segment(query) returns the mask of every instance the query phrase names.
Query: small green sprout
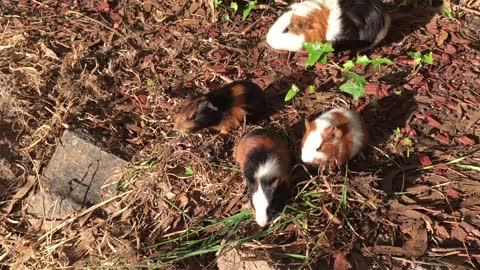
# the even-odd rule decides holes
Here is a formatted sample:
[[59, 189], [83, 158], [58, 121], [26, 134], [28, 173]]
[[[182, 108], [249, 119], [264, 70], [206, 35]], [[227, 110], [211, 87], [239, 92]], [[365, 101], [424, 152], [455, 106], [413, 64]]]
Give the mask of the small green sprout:
[[293, 97], [297, 95], [298, 92], [300, 92], [300, 89], [294, 84], [292, 84], [291, 88], [290, 88], [285, 97], [284, 101], [290, 101]]
[[149, 78], [146, 80], [146, 85], [149, 87], [153, 87], [155, 84], [153, 80]]
[[214, 7], [217, 8], [218, 8], [218, 7], [222, 2], [222, 0], [214, 0]]
[[183, 173], [187, 176], [192, 176], [194, 174], [193, 170], [190, 166], [186, 166], [188, 167], [185, 167], [185, 172]]
[[234, 12], [235, 13], [236, 13], [238, 9], [238, 5], [236, 1], [235, 3], [234, 1], [230, 3], [230, 7]]
[[316, 90], [314, 86], [312, 85], [311, 84], [308, 88], [308, 93], [310, 94], [314, 94]]
[[254, 1], [252, 1], [247, 4], [247, 6], [243, 12], [242, 22], [243, 20], [244, 22], [249, 15], [251, 11], [255, 6], [256, 4], [256, 0]]

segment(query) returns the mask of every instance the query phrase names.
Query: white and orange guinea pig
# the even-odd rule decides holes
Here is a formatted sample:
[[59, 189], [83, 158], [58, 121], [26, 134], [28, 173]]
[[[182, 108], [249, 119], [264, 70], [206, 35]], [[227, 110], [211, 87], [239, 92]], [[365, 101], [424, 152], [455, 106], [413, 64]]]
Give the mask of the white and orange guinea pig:
[[239, 80], [230, 83], [222, 87], [195, 99], [186, 105], [184, 109], [180, 111], [175, 120], [175, 127], [182, 132], [188, 131], [193, 132], [206, 128], [212, 128], [218, 130], [223, 134], [227, 133], [231, 129], [241, 125], [245, 118], [247, 122], [251, 122], [263, 116], [267, 108], [265, 95], [261, 88], [256, 84], [248, 80]]
[[288, 201], [291, 197], [291, 179], [289, 174], [291, 163], [291, 154], [286, 142], [277, 134], [271, 131], [264, 129], [256, 129], [245, 135], [236, 146], [234, 153], [235, 159], [239, 165], [243, 175], [247, 183], [248, 191], [256, 222], [259, 226], [264, 227], [274, 216], [282, 211]]
[[308, 117], [305, 121], [306, 130], [302, 140], [301, 151], [301, 158], [303, 162], [316, 164], [321, 166], [333, 164], [342, 165], [357, 155], [368, 142], [368, 134], [364, 123], [360, 116], [357, 112], [344, 108], [335, 108], [320, 115], [314, 114]]
[[385, 38], [389, 28], [391, 19], [381, 0], [308, 0], [291, 5], [290, 10], [282, 15], [274, 24], [270, 29], [267, 35], [267, 43], [274, 49], [292, 51], [302, 51], [305, 42], [332, 42], [336, 49], [360, 51], [372, 48]]

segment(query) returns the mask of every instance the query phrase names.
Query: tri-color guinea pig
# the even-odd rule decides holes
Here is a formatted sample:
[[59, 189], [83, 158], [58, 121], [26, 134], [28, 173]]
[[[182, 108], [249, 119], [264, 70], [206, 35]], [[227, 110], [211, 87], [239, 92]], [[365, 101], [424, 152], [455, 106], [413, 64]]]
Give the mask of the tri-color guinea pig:
[[301, 158], [303, 162], [316, 164], [321, 166], [331, 164], [342, 165], [357, 155], [368, 142], [368, 135], [366, 127], [360, 115], [355, 111], [344, 108], [336, 108], [321, 114], [315, 113], [305, 119], [305, 126], [306, 130], [301, 143]]
[[332, 42], [336, 49], [360, 51], [372, 48], [385, 38], [389, 29], [391, 20], [390, 16], [381, 0], [308, 0], [300, 3], [291, 4], [289, 11], [280, 16], [267, 33], [267, 43], [274, 49], [292, 51], [302, 51], [305, 42]]
[[182, 132], [188, 131], [193, 132], [206, 128], [212, 128], [218, 130], [223, 134], [227, 133], [231, 129], [241, 125], [245, 118], [247, 122], [252, 122], [262, 117], [265, 113], [267, 108], [267, 104], [265, 95], [261, 88], [256, 84], [248, 80], [237, 80], [193, 100], [186, 105], [184, 109], [180, 111], [175, 120], [175, 127]]
[[281, 212], [290, 198], [292, 185], [289, 173], [291, 164], [291, 153], [285, 140], [279, 135], [267, 129], [256, 129], [246, 134], [238, 143], [234, 151], [234, 157], [238, 164], [247, 183], [248, 192], [255, 218], [257, 224], [262, 227], [266, 226], [271, 219], [277, 214]]

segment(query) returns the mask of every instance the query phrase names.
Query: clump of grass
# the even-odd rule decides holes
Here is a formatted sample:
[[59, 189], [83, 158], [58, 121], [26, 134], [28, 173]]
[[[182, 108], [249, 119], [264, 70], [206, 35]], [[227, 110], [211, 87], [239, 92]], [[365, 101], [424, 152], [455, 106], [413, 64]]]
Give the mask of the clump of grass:
[[[151, 255], [147, 258], [156, 262], [150, 267], [164, 267], [174, 264], [184, 262], [191, 258], [216, 254], [222, 254], [232, 248], [241, 247], [243, 251], [247, 246], [251, 247], [253, 243], [260, 246], [264, 245], [273, 250], [277, 247], [287, 245], [301, 247], [300, 249], [291, 250], [285, 249], [281, 256], [292, 259], [304, 267], [315, 261], [329, 252], [325, 236], [335, 229], [334, 226], [343, 224], [339, 217], [347, 217], [349, 209], [348, 200], [349, 192], [347, 174], [343, 178], [343, 184], [328, 186], [317, 177], [298, 185], [301, 189], [297, 194], [294, 201], [287, 206], [281, 214], [272, 220], [271, 225], [260, 231], [254, 222], [251, 210], [245, 210], [226, 218], [198, 220], [192, 223], [191, 227], [183, 230], [166, 234], [155, 244], [144, 247], [141, 251]], [[354, 231], [352, 224], [345, 218], [348, 228]], [[329, 235], [328, 242], [332, 240]]]

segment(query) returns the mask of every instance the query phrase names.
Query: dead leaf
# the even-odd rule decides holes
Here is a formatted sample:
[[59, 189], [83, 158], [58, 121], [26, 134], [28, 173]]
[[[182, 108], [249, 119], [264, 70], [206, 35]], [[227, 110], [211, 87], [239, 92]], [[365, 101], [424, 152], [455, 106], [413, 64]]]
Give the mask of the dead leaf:
[[448, 188], [447, 195], [447, 196], [452, 198], [457, 199], [462, 197], [462, 194], [455, 189], [451, 184]]
[[435, 128], [441, 127], [440, 126], [441, 124], [436, 120], [430, 116], [426, 116], [426, 118], [429, 124], [430, 125]]
[[449, 137], [448, 139], [446, 136], [439, 134], [438, 133], [435, 137], [435, 141], [436, 140], [441, 143], [447, 145], [451, 144], [450, 143]]
[[189, 200], [187, 193], [184, 192], [180, 193], [177, 197], [177, 201], [179, 202], [179, 206], [180, 208], [184, 208], [188, 204]]
[[462, 137], [457, 137], [456, 140], [461, 143], [465, 145], [475, 145], [475, 141], [472, 139], [466, 136], [460, 136]]
[[448, 37], [448, 33], [444, 30], [441, 30], [440, 33], [440, 35], [437, 41], [437, 45], [440, 46], [442, 46]]
[[27, 182], [21, 187], [20, 187], [10, 201], [9, 204], [6, 208], [6, 213], [9, 214], [12, 210], [17, 201], [25, 196], [34, 185], [36, 182], [36, 177], [32, 176], [28, 176], [27, 178]]
[[434, 229], [435, 227], [435, 231], [436, 235], [444, 236], [442, 237], [444, 238], [450, 238], [450, 234], [448, 232], [445, 227], [442, 226], [437, 223], [436, 222]]
[[451, 237], [460, 241], [464, 242], [467, 236], [467, 233], [461, 228], [455, 225], [451, 232]]
[[403, 247], [406, 255], [417, 257], [422, 256], [426, 252], [428, 245], [428, 238], [427, 231], [424, 225], [424, 221], [418, 220], [413, 226], [413, 228], [410, 233], [410, 239], [406, 241]]
[[421, 164], [423, 165], [421, 166], [429, 166], [433, 164], [429, 157], [426, 155], [419, 155], [419, 159]]
[[348, 251], [344, 251], [340, 252], [333, 256], [335, 257], [334, 261], [334, 265], [333, 269], [336, 270], [344, 270], [351, 269], [352, 267], [350, 263], [348, 261], [345, 255], [349, 254], [348, 253]]
[[40, 42], [40, 48], [46, 57], [56, 60], [60, 60], [59, 59], [55, 53], [50, 49], [42, 42], [41, 44]]

